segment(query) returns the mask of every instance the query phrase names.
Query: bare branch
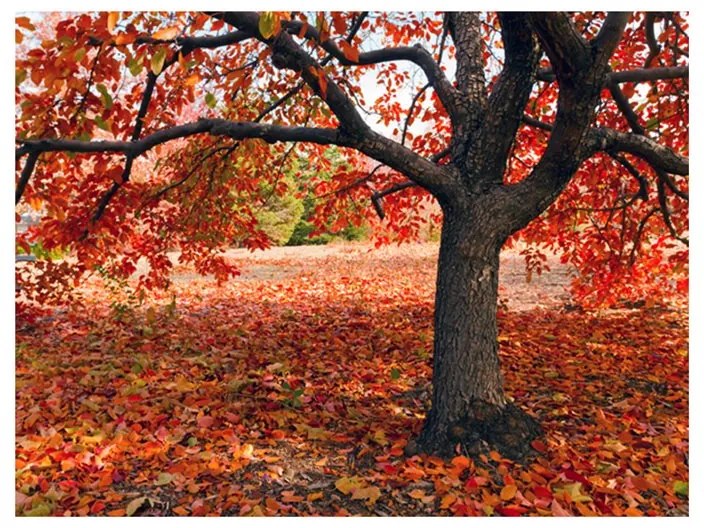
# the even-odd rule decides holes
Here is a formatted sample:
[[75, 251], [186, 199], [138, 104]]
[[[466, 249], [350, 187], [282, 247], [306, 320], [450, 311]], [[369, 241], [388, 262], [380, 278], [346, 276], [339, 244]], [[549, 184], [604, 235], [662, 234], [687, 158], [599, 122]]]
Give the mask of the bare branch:
[[488, 108], [480, 129], [476, 146], [472, 151], [478, 153], [477, 160], [470, 160], [471, 164], [477, 167], [477, 173], [481, 175], [481, 179], [492, 185], [500, 185], [503, 179], [503, 170], [492, 170], [491, 166], [503, 168], [502, 160], [506, 159], [511, 149], [535, 80], [535, 73], [540, 55], [538, 41], [530, 27], [526, 13], [499, 13], [506, 58], [501, 72], [495, 83], [488, 101]]
[[667, 201], [667, 197], [664, 184], [662, 179], [658, 179], [656, 186], [658, 194], [658, 203], [666, 226], [672, 237], [686, 245], [689, 246], [689, 242], [688, 238], [680, 236], [677, 231], [672, 222], [670, 211]]
[[639, 190], [634, 198], [639, 198], [644, 201], [647, 201], [649, 197], [649, 191], [648, 193], [649, 185], [647, 179], [622, 155], [617, 153], [609, 152], [610, 157], [618, 162], [639, 182]]
[[587, 42], [579, 33], [565, 13], [531, 13], [529, 17], [531, 25], [538, 35], [542, 45], [550, 60], [557, 78], [567, 81], [589, 67], [591, 59]]
[[478, 13], [466, 12], [450, 12], [446, 18], [448, 28], [456, 49], [457, 70], [456, 75], [459, 90], [469, 98], [470, 104], [479, 108], [483, 108], [487, 101], [486, 84], [482, 54], [483, 40], [481, 34], [481, 23]]

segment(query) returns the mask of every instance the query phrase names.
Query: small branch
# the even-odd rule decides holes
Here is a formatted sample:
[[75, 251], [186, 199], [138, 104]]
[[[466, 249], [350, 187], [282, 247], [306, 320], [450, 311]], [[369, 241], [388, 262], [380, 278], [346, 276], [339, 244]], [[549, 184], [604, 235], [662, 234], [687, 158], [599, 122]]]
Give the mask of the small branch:
[[34, 170], [35, 166], [40, 154], [39, 152], [30, 152], [28, 156], [21, 174], [21, 176], [16, 189], [15, 202], [16, 206], [18, 204], [23, 194], [27, 184]]
[[622, 155], [617, 153], [612, 153], [608, 152], [609, 156], [621, 164], [639, 183], [639, 190], [635, 197], [635, 198], [639, 198], [644, 201], [647, 201], [649, 197], [648, 187], [649, 188], [647, 179]]
[[72, 117], [72, 122], [82, 112], [85, 106], [93, 81], [94, 76], [99, 60], [101, 53], [103, 49], [103, 44], [101, 43], [93, 62], [87, 83], [85, 92], [84, 92], [77, 108]]
[[523, 114], [522, 121], [526, 124], [533, 127], [550, 132], [553, 130], [553, 126], [550, 124], [539, 120], [527, 114]]
[[649, 54], [644, 63], [644, 68], [648, 68], [650, 65], [660, 52], [661, 49], [656, 37], [654, 27], [656, 15], [655, 13], [646, 13], [644, 22], [645, 26], [646, 41], [649, 49]]
[[665, 224], [672, 237], [678, 240], [687, 246], [689, 246], [689, 240], [685, 237], [679, 235], [672, 222], [669, 208], [667, 202], [667, 197], [664, 184], [662, 179], [658, 179], [656, 186], [658, 195], [658, 201], [661, 213], [662, 213]]
[[409, 124], [415, 108], [417, 102], [423, 94], [431, 85], [430, 83], [426, 83], [416, 94], [413, 98], [406, 117], [403, 128], [401, 138], [401, 145], [404, 145]]
[[407, 181], [392, 186], [384, 190], [372, 192], [371, 200], [377, 214], [382, 221], [385, 217], [385, 213], [381, 201], [383, 197], [411, 187], [417, 187], [416, 183], [412, 181]]

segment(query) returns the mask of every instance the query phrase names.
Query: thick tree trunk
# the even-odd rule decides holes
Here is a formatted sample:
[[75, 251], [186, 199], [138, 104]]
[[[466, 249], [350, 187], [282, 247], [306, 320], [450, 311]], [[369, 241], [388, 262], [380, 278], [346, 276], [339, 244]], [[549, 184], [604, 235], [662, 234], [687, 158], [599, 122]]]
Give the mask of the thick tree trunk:
[[475, 454], [490, 446], [513, 458], [520, 458], [530, 451], [530, 441], [540, 434], [540, 428], [534, 420], [506, 401], [498, 353], [496, 310], [497, 306], [500, 239], [487, 229], [486, 224], [479, 225], [464, 214], [449, 214], [445, 212], [438, 265], [435, 319], [433, 386], [432, 406], [417, 445], [424, 452], [451, 454], [459, 443], [469, 454]]

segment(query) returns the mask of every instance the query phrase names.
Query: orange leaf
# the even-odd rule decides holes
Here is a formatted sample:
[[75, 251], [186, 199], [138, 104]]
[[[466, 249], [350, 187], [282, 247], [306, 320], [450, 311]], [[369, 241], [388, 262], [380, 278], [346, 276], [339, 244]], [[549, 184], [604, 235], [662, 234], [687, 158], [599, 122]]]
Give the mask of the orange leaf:
[[185, 516], [189, 515], [189, 514], [188, 510], [181, 506], [177, 506], [173, 508], [172, 507], [172, 512], [178, 515], [179, 516]]
[[508, 501], [514, 498], [517, 492], [517, 485], [509, 484], [504, 487], [501, 491], [500, 496], [503, 501]]
[[200, 78], [198, 74], [194, 73], [194, 74], [190, 75], [184, 82], [185, 85], [190, 87], [194, 86], [199, 82]]
[[30, 30], [34, 30], [36, 28], [35, 27], [31, 22], [29, 18], [25, 16], [20, 16], [22, 17], [16, 17], [15, 21], [17, 25], [23, 28]]
[[119, 18], [119, 12], [111, 12], [108, 14], [107, 21], [107, 28], [110, 33], [113, 33], [114, 31]]
[[353, 46], [345, 40], [341, 40], [339, 45], [345, 57], [350, 61], [355, 63], [359, 61], [359, 50]]
[[455, 495], [449, 494], [444, 496], [441, 500], [440, 507], [440, 509], [447, 509], [453, 504], [457, 501], [457, 497]]
[[408, 494], [412, 498], [420, 500], [426, 498], [425, 492], [423, 490], [419, 489], [415, 489]]
[[121, 509], [112, 510], [106, 514], [109, 516], [116, 517], [120, 517], [125, 516], [126, 512], [127, 511], [123, 508], [119, 508]]
[[157, 40], [172, 40], [177, 37], [180, 31], [179, 31], [178, 27], [174, 26], [169, 26], [171, 27], [164, 28], [154, 33], [152, 37]]
[[347, 27], [347, 25], [342, 15], [342, 13], [338, 12], [333, 12], [332, 16], [333, 20], [333, 25], [336, 31], [340, 34], [345, 34]]
[[133, 43], [136, 39], [136, 35], [134, 34], [127, 33], [123, 33], [115, 37], [115, 41], [116, 45], [125, 45]]

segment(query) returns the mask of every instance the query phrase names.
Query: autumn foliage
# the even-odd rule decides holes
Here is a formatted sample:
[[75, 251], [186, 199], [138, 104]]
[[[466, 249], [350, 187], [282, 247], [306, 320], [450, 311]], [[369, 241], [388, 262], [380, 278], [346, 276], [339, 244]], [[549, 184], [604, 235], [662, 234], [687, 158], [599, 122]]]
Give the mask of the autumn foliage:
[[[338, 118], [324, 102], [329, 78], [364, 111], [374, 112], [393, 137], [424, 157], [440, 154], [449, 146], [450, 120], [436, 92], [416, 82], [417, 71], [393, 60], [354, 68], [367, 39], [374, 34], [376, 46], [404, 46], [425, 43], [444, 68], [454, 59], [455, 49], [443, 33], [442, 17], [407, 13], [358, 14], [350, 11], [327, 14], [264, 13], [258, 27], [264, 37], [274, 37], [284, 27], [301, 39], [316, 31], [306, 48], [320, 64], [303, 83], [300, 72], [277, 68], [271, 48], [232, 29], [222, 20], [202, 13], [102, 13], [84, 13], [64, 20], [54, 13], [41, 20], [17, 17], [17, 139], [54, 138], [133, 140], [200, 117], [337, 127]], [[165, 251], [181, 249], [181, 260], [224, 279], [237, 272], [221, 259], [221, 252], [235, 239], [249, 248], [267, 247], [269, 242], [255, 221], [264, 188], [287, 193], [282, 177], [297, 157], [315, 160], [314, 172], [334, 174], [332, 181], [309, 180], [320, 200], [318, 214], [321, 223], [340, 212], [339, 204], [368, 203], [370, 195], [407, 181], [398, 171], [378, 166], [351, 150], [342, 149], [350, 164], [332, 166], [324, 146], [308, 143], [269, 145], [262, 141], [235, 141], [222, 136], [201, 135], [158, 145], [141, 157], [108, 152], [85, 154], [54, 152], [39, 155], [32, 177], [22, 186], [22, 202], [42, 213], [40, 224], [17, 238], [18, 247], [28, 252], [39, 237], [44, 248], [73, 253], [78, 263], [70, 268], [45, 264], [44, 281], [31, 289], [39, 300], [64, 297], [66, 288], [57, 289], [99, 266], [115, 277], [129, 277], [141, 256], [150, 260], [149, 273], [142, 279], [145, 287], [162, 286], [170, 267]], [[688, 178], [660, 172], [636, 155], [601, 153], [585, 162], [555, 205], [516, 236], [532, 242], [537, 253], [559, 252], [581, 272], [573, 290], [587, 303], [600, 305], [642, 300], [651, 293], [687, 289], [688, 253], [681, 241], [688, 235]], [[688, 64], [688, 22], [682, 14], [657, 15], [638, 13], [632, 16], [610, 64], [614, 71], [679, 68], [677, 76], [642, 82], [620, 82], [605, 90], [597, 114], [597, 126], [641, 133], [685, 156], [688, 152], [688, 78], [683, 72]], [[547, 76], [531, 93], [505, 175], [505, 182], [521, 181], [531, 171], [548, 143], [550, 121], [555, 118], [558, 85]], [[424, 222], [439, 220], [425, 213], [431, 200], [423, 187], [404, 185], [401, 192], [384, 195], [384, 229], [374, 231], [380, 242], [413, 239]], [[491, 87], [502, 63], [500, 19], [488, 12], [482, 21], [483, 58]], [[573, 24], [587, 38], [594, 38], [604, 18], [603, 12], [576, 13]], [[363, 220], [378, 224], [373, 207], [358, 207], [340, 218], [339, 228]], [[405, 93], [409, 84], [416, 87], [410, 107]], [[337, 46], [340, 55], [332, 62], [328, 45]], [[370, 74], [380, 89], [368, 90]], [[550, 66], [543, 56], [540, 71]]]

